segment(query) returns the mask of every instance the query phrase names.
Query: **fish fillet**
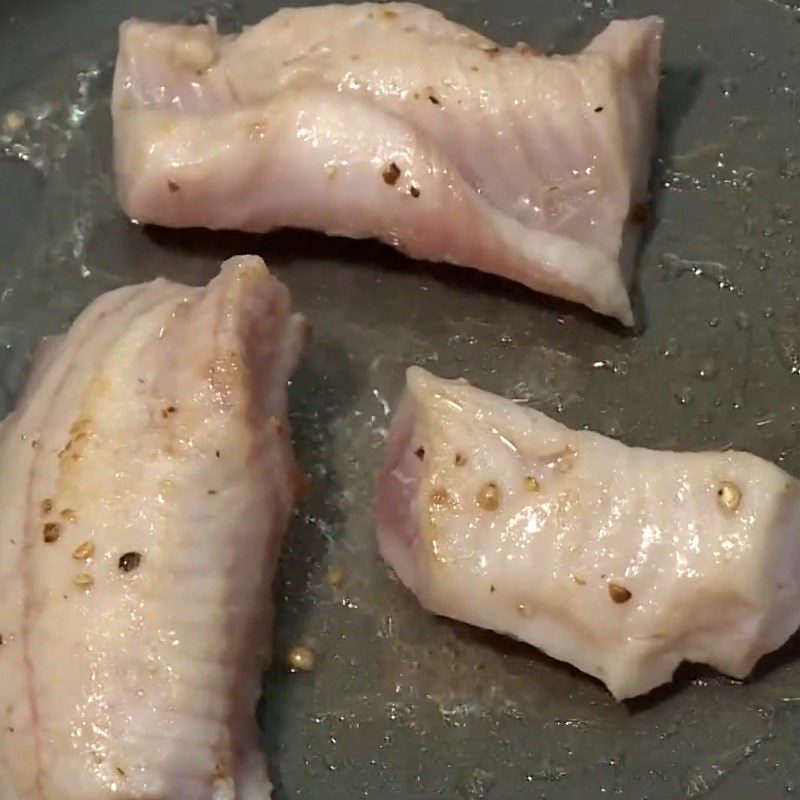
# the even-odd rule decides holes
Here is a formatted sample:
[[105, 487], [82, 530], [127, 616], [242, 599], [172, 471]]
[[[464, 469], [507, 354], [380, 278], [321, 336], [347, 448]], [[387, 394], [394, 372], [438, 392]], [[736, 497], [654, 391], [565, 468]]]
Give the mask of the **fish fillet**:
[[270, 792], [253, 714], [271, 630], [271, 585], [284, 529], [295, 502], [296, 470], [288, 433], [286, 384], [303, 345], [304, 319], [291, 313], [288, 292], [255, 256], [229, 260], [208, 287], [193, 288], [163, 280], [116, 290], [93, 301], [64, 336], [45, 341], [18, 407], [0, 427], [0, 715], [0, 799], [5, 800], [98, 800], [102, 798], [149, 798], [160, 800], [266, 800]]
[[495, 273], [539, 291], [582, 303], [631, 325], [633, 317], [625, 285], [631, 253], [631, 212], [646, 198], [649, 164], [655, 141], [655, 114], [663, 21], [658, 18], [613, 22], [578, 55], [544, 57], [525, 45], [507, 49], [427, 8], [407, 3], [363, 4], [282, 10], [236, 36], [220, 36], [213, 24], [190, 26], [128, 21], [121, 27], [112, 103], [118, 192], [123, 209], [133, 220], [173, 227], [199, 226], [261, 232], [288, 226], [305, 227], [356, 238], [377, 237], [415, 258], [450, 262]]
[[440, 379], [418, 368], [409, 369], [407, 390], [392, 426], [388, 462], [379, 480], [378, 535], [382, 555], [424, 607], [436, 613], [513, 636], [604, 681], [616, 698], [636, 697], [667, 681], [682, 660], [706, 663], [738, 679], [746, 676], [761, 656], [781, 646], [800, 624], [800, 483], [775, 466], [745, 452], [679, 453], [632, 448], [592, 432], [573, 431], [539, 413], [461, 382]]

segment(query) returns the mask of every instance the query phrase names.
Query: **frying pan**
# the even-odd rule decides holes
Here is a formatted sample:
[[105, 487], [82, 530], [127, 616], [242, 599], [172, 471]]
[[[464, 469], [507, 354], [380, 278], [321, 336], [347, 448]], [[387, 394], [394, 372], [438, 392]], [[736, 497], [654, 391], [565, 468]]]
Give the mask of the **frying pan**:
[[[658, 13], [667, 19], [654, 227], [643, 247], [634, 295], [640, 328], [630, 333], [580, 308], [548, 299], [487, 275], [410, 261], [375, 243], [337, 240], [299, 231], [259, 237], [220, 233], [150, 230], [128, 224], [114, 204], [110, 165], [109, 93], [118, 22], [132, 14], [155, 19], [199, 19], [214, 10], [223, 29], [233, 30], [276, 10], [272, 0], [201, 7], [177, 0], [1, 0], [0, 13], [0, 411], [11, 409], [37, 337], [62, 330], [91, 298], [114, 287], [162, 275], [195, 284], [208, 280], [223, 257], [242, 252], [261, 253], [293, 291], [296, 304], [314, 321], [314, 339], [290, 392], [298, 455], [312, 478], [312, 490], [289, 532], [279, 579], [275, 658], [259, 713], [278, 799], [545, 798], [741, 798], [771, 800], [800, 792], [800, 646], [794, 641], [760, 665], [753, 678], [742, 684], [690, 665], [681, 668], [673, 685], [631, 703], [617, 705], [599, 683], [507, 639], [427, 615], [390, 575], [377, 557], [373, 534], [374, 473], [381, 462], [387, 423], [410, 362], [471, 382], [547, 412], [572, 427], [587, 426], [635, 445], [693, 449], [734, 447], [754, 451], [800, 476], [800, 324], [800, 4], [775, 0], [457, 0], [430, 4], [505, 44], [525, 39], [543, 50], [576, 50], [611, 19]], [[315, 653], [314, 670], [292, 674], [281, 656], [294, 644], [307, 644]]]

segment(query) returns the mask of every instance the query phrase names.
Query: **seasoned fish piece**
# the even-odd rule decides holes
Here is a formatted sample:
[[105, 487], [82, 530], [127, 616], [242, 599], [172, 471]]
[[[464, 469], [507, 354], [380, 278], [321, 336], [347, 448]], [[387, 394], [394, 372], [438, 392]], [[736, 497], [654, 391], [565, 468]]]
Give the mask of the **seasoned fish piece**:
[[45, 341], [19, 406], [0, 427], [0, 711], [0, 797], [4, 800], [97, 800], [104, 798], [207, 800], [267, 798], [269, 789], [253, 712], [271, 629], [270, 587], [285, 526], [295, 503], [296, 470], [288, 432], [286, 385], [302, 346], [304, 320], [291, 312], [288, 292], [255, 256], [229, 260], [208, 287], [194, 288], [162, 280], [112, 291], [90, 304], [65, 336]]
[[237, 36], [220, 36], [213, 25], [187, 26], [130, 21], [122, 25], [113, 96], [115, 159], [120, 201], [127, 215], [141, 222], [175, 227], [200, 226], [262, 232], [286, 226], [305, 227], [350, 237], [377, 237], [416, 258], [450, 262], [495, 273], [540, 291], [576, 301], [632, 325], [633, 318], [624, 278], [632, 254], [631, 225], [641, 214], [653, 149], [662, 21], [658, 18], [613, 22], [578, 55], [545, 57], [525, 45], [506, 49], [424, 7], [402, 2], [284, 9]]
[[458, 381], [442, 380], [418, 368], [409, 369], [407, 390], [392, 427], [387, 464], [379, 479], [378, 536], [381, 553], [422, 605], [431, 611], [514, 636], [602, 680], [617, 699], [640, 695], [667, 681], [682, 660], [707, 663], [732, 677], [745, 678], [761, 656], [781, 646], [800, 624], [800, 484], [777, 467], [753, 455], [737, 452], [678, 453], [632, 448], [592, 432], [571, 430], [540, 413]]

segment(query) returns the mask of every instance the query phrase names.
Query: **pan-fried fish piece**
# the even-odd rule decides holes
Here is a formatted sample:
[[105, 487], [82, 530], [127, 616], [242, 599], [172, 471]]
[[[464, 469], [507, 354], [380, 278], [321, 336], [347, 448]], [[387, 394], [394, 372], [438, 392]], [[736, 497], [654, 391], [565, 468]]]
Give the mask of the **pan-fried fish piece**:
[[745, 678], [760, 657], [782, 645], [800, 624], [800, 483], [774, 465], [743, 452], [674, 453], [632, 448], [593, 432], [570, 430], [540, 413], [458, 381], [442, 380], [416, 367], [408, 371], [408, 389], [393, 424], [387, 465], [379, 480], [378, 533], [381, 552], [403, 582], [430, 611], [514, 636], [601, 679], [618, 699], [640, 695], [667, 681], [682, 660], [708, 663], [728, 675]]
[[613, 22], [578, 55], [545, 57], [525, 45], [507, 49], [421, 5], [367, 3], [282, 10], [236, 36], [221, 36], [212, 25], [188, 26], [130, 21], [122, 25], [113, 96], [115, 159], [120, 201], [127, 215], [141, 222], [174, 227], [197, 226], [262, 232], [292, 225], [353, 237], [377, 237], [416, 258], [450, 262], [495, 273], [542, 292], [576, 301], [631, 325], [634, 321], [623, 277], [632, 254], [629, 219], [640, 217], [653, 149], [662, 21], [658, 18]]
[[18, 407], [0, 427], [0, 714], [0, 796], [5, 800], [98, 800], [102, 798], [206, 800], [265, 798], [270, 794], [253, 713], [271, 629], [270, 590], [284, 528], [295, 503], [296, 471], [288, 433], [286, 385], [302, 346], [304, 320], [291, 312], [288, 292], [256, 257], [232, 258], [208, 287], [192, 288], [164, 280], [123, 288], [100, 297], [83, 312], [66, 335], [45, 341]]

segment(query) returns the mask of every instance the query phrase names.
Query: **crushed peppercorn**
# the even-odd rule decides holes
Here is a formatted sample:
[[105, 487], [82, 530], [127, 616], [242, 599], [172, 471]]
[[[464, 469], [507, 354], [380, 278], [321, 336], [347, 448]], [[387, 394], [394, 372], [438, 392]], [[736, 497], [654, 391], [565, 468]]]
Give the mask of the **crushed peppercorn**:
[[734, 483], [730, 481], [723, 481], [719, 486], [717, 491], [718, 503], [722, 510], [728, 513], [734, 513], [737, 511], [741, 501], [742, 493], [739, 487]]
[[142, 559], [142, 554], [132, 551], [124, 554], [119, 558], [118, 567], [124, 573], [129, 573], [135, 570], [140, 566]]
[[84, 573], [79, 573], [74, 579], [74, 583], [77, 587], [82, 588], [87, 588], [93, 585], [94, 580], [90, 574]]
[[611, 598], [615, 603], [620, 604], [628, 602], [632, 598], [632, 593], [625, 587], [613, 581], [608, 583], [608, 591]]
[[496, 483], [489, 482], [479, 490], [476, 496], [477, 503], [483, 510], [490, 511], [494, 511], [498, 509], [500, 504], [500, 493], [499, 488]]
[[391, 186], [395, 185], [401, 174], [401, 171], [395, 162], [392, 162], [385, 166], [381, 174], [383, 179], [386, 184]]
[[75, 549], [72, 554], [72, 557], [77, 560], [86, 560], [92, 557], [95, 552], [95, 544], [90, 540], [86, 540]]
[[45, 543], [54, 543], [60, 538], [61, 534], [60, 524], [53, 522], [49, 522], [44, 525], [43, 530], [43, 538]]
[[419, 188], [419, 187], [414, 184], [412, 184], [409, 189], [409, 192], [412, 197], [416, 198], [420, 197], [421, 192]]
[[425, 456], [425, 449], [424, 447], [420, 447], [415, 450], [415, 455], [418, 459], [423, 460]]

